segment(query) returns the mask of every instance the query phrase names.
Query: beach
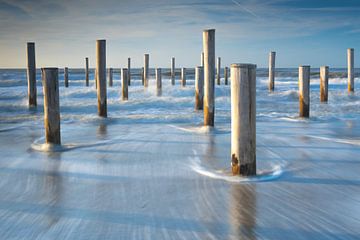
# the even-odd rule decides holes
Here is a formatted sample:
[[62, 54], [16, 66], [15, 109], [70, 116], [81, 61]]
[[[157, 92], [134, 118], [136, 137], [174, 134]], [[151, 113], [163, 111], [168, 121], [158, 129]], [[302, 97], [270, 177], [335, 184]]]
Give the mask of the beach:
[[347, 93], [346, 69], [330, 68], [329, 103], [320, 103], [318, 69], [311, 69], [310, 119], [299, 118], [298, 79], [296, 68], [276, 69], [275, 92], [268, 93], [267, 69], [257, 69], [256, 106], [256, 144], [257, 176], [248, 178], [232, 175], [230, 149], [231, 140], [230, 87], [223, 82], [215, 87], [215, 128], [203, 127], [203, 111], [194, 111], [194, 70], [189, 68], [185, 87], [180, 86], [179, 76], [176, 76], [176, 86], [171, 85], [167, 70], [163, 70], [162, 89], [161, 94], [157, 91], [152, 68], [148, 89], [142, 87], [139, 70], [134, 67], [128, 101], [121, 101], [120, 72], [114, 69], [114, 86], [107, 89], [108, 119], [98, 117], [93, 71], [90, 75], [90, 86], [86, 87], [83, 69], [69, 69], [69, 87], [65, 89], [62, 70], [59, 75], [60, 85], [61, 146], [49, 147], [44, 140], [43, 102], [40, 70], [37, 71], [38, 107], [28, 108], [26, 73], [23, 69], [0, 69], [0, 236], [4, 239], [290, 239], [358, 239], [360, 232], [360, 87], [359, 68], [355, 72], [355, 93]]

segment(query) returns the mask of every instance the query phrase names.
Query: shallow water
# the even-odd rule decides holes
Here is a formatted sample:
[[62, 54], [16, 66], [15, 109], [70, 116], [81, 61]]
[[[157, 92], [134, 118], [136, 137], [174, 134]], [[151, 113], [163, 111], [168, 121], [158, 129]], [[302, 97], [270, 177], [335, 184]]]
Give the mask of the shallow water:
[[344, 69], [337, 69], [330, 80], [328, 105], [319, 103], [319, 76], [313, 73], [311, 83], [311, 116], [309, 120], [298, 119], [298, 103], [296, 69], [283, 69], [278, 71], [274, 93], [268, 93], [266, 71], [259, 68], [257, 80], [257, 161], [259, 177], [241, 179], [230, 175], [230, 86], [216, 86], [216, 127], [212, 129], [202, 127], [202, 112], [194, 112], [194, 81], [193, 71], [189, 74], [186, 88], [180, 87], [178, 77], [175, 86], [171, 86], [168, 76], [163, 75], [163, 88], [161, 96], [157, 96], [154, 79], [150, 79], [150, 87], [144, 91], [135, 68], [133, 75], [135, 79], [129, 89], [129, 101], [121, 102], [119, 74], [115, 70], [114, 87], [108, 88], [108, 119], [97, 118], [96, 93], [92, 80], [90, 87], [85, 87], [83, 71], [69, 69], [70, 87], [64, 88], [62, 72], [60, 76], [60, 98], [62, 147], [44, 145], [43, 113], [41, 81], [38, 74], [38, 107], [33, 109], [27, 107], [26, 76], [24, 70], [0, 70], [0, 236], [4, 239], [227, 239], [358, 239], [360, 232], [360, 94], [358, 71], [355, 83], [355, 93], [350, 95], [346, 91], [346, 79], [343, 75]]

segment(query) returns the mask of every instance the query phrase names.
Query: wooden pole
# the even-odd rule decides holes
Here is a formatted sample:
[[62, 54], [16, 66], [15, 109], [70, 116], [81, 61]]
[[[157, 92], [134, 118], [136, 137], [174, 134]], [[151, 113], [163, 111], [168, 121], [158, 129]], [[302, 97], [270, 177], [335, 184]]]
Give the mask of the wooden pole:
[[349, 48], [347, 51], [348, 69], [348, 92], [354, 92], [354, 50], [353, 48]]
[[129, 56], [128, 61], [128, 86], [132, 85], [131, 84], [131, 59]]
[[186, 68], [181, 68], [181, 86], [184, 86], [182, 87], [186, 86]]
[[35, 43], [33, 42], [28, 42], [27, 45], [27, 71], [28, 91], [28, 100], [29, 106], [37, 106], [37, 97], [36, 78], [36, 70], [35, 51]]
[[149, 75], [149, 54], [145, 54], [144, 57], [144, 87], [148, 87]]
[[69, 85], [69, 83], [68, 80], [69, 82], [68, 77], [68, 69], [66, 66], [64, 69], [64, 82], [66, 89]]
[[175, 85], [175, 57], [172, 57], [171, 62], [171, 84], [174, 85]]
[[323, 102], [327, 102], [328, 100], [328, 83], [329, 67], [327, 66], [322, 66], [320, 69], [320, 101]]
[[113, 68], [109, 68], [108, 71], [109, 85], [109, 87], [112, 87], [113, 85]]
[[209, 29], [203, 31], [203, 40], [204, 62], [204, 126], [214, 126], [215, 106], [214, 96], [215, 94], [214, 90], [215, 88], [215, 29]]
[[204, 86], [204, 74], [203, 67], [201, 66], [197, 66], [195, 70], [195, 110], [202, 110], [203, 108], [203, 104]]
[[97, 86], [98, 108], [98, 115], [102, 117], [107, 117], [107, 98], [106, 77], [106, 40], [97, 40], [96, 43], [96, 80]]
[[128, 100], [128, 69], [124, 68], [123, 67], [121, 71], [122, 79], [122, 99], [123, 101]]
[[231, 67], [231, 159], [232, 173], [235, 175], [240, 175], [247, 176], [256, 175], [256, 65], [250, 64], [232, 64]]
[[310, 66], [300, 66], [299, 69], [299, 116], [302, 117], [307, 118], [309, 117], [310, 103], [310, 99], [309, 95], [310, 91], [309, 92], [310, 84]]
[[204, 67], [204, 52], [202, 52], [201, 55], [201, 66]]
[[224, 70], [224, 75], [225, 85], [228, 85], [228, 79], [229, 75], [228, 77], [229, 70], [228, 67], [225, 67]]
[[42, 68], [42, 80], [44, 100], [44, 119], [45, 135], [45, 139], [46, 143], [55, 144], [61, 144], [60, 129], [60, 120], [59, 97], [59, 91], [58, 72], [58, 68]]
[[220, 73], [221, 69], [221, 59], [219, 56], [217, 59], [217, 85], [220, 85], [221, 83], [221, 71]]
[[155, 69], [156, 77], [157, 89], [161, 89], [162, 87], [162, 79], [161, 72], [161, 68], [157, 68]]
[[87, 56], [85, 59], [86, 63], [85, 70], [85, 76], [86, 86], [89, 86], [89, 60]]
[[270, 92], [274, 91], [275, 83], [275, 60], [276, 52], [270, 52], [269, 55], [269, 90]]

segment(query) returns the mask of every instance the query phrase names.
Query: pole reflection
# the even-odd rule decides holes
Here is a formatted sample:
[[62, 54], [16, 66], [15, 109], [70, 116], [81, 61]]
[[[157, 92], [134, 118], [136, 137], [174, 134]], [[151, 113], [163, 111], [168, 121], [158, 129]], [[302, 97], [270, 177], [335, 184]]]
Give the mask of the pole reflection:
[[45, 168], [46, 173], [44, 179], [44, 191], [45, 198], [41, 197], [41, 199], [45, 199], [46, 204], [48, 209], [46, 214], [48, 222], [49, 227], [57, 223], [60, 219], [62, 215], [61, 211], [57, 207], [62, 204], [62, 197], [64, 190], [63, 181], [63, 177], [61, 173], [61, 152], [52, 152], [48, 153], [44, 163], [46, 163]]
[[231, 239], [248, 239], [253, 240], [257, 239], [255, 230], [256, 224], [256, 185], [235, 184], [231, 188], [231, 194], [230, 199], [229, 212], [231, 231]]
[[98, 139], [105, 139], [107, 136], [107, 124], [103, 122], [101, 122], [98, 127], [97, 130], [96, 134]]

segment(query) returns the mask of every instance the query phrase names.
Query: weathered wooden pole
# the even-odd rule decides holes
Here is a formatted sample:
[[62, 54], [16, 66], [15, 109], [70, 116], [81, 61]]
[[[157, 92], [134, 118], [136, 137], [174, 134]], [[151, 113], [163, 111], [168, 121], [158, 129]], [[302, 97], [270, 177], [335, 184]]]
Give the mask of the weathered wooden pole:
[[204, 67], [204, 52], [202, 52], [201, 55], [201, 66]]
[[145, 54], [144, 57], [144, 86], [147, 87], [148, 87], [149, 75], [149, 54]]
[[214, 126], [215, 108], [215, 101], [214, 97], [215, 93], [214, 91], [215, 87], [215, 29], [209, 29], [203, 31], [203, 40], [204, 62], [204, 126]]
[[131, 84], [131, 59], [129, 56], [128, 61], [128, 86], [132, 85]]
[[124, 68], [123, 67], [121, 71], [122, 79], [122, 100], [128, 100], [128, 69]]
[[42, 68], [42, 80], [44, 100], [44, 116], [45, 138], [45, 142], [52, 144], [61, 144], [60, 129], [60, 120], [59, 97], [59, 91], [58, 72], [58, 68]]
[[65, 87], [68, 87], [69, 86], [69, 82], [67, 81], [69, 81], [68, 76], [68, 69], [66, 66], [64, 69], [64, 81]]
[[219, 56], [217, 59], [217, 85], [220, 85], [221, 83], [221, 59]]
[[323, 102], [327, 102], [328, 100], [328, 83], [329, 67], [327, 66], [323, 66], [321, 67], [320, 68], [320, 101]]
[[86, 63], [85, 70], [85, 76], [86, 86], [89, 86], [89, 60], [87, 56], [85, 59]]
[[275, 83], [275, 60], [276, 52], [270, 52], [269, 55], [269, 92], [274, 91]]
[[309, 97], [310, 91], [309, 92], [310, 84], [310, 66], [300, 66], [299, 69], [299, 116], [302, 117], [307, 118], [309, 117], [310, 105], [310, 95]]
[[102, 117], [107, 117], [107, 97], [106, 76], [106, 40], [97, 40], [96, 43], [96, 82], [97, 86], [98, 108], [98, 115]]
[[195, 70], [195, 110], [201, 110], [203, 109], [203, 105], [204, 87], [204, 74], [203, 67], [201, 66], [197, 66]]
[[156, 79], [157, 89], [161, 89], [162, 87], [162, 79], [161, 72], [161, 68], [157, 68], [155, 69]]
[[224, 70], [224, 75], [225, 85], [228, 85], [228, 79], [229, 75], [228, 77], [229, 70], [228, 67], [225, 67]]
[[232, 173], [235, 175], [240, 175], [247, 176], [256, 175], [256, 65], [250, 64], [232, 64], [231, 67], [231, 159]]
[[181, 86], [184, 86], [182, 87], [186, 86], [186, 68], [181, 68]]
[[347, 51], [348, 70], [348, 92], [354, 92], [354, 50], [353, 48], [349, 48]]
[[112, 87], [113, 85], [113, 68], [109, 68], [108, 71], [109, 85], [109, 87]]
[[37, 106], [37, 96], [36, 77], [36, 70], [35, 51], [35, 43], [33, 42], [28, 42], [27, 45], [27, 71], [28, 91], [28, 100], [29, 106]]
[[175, 57], [172, 57], [171, 62], [171, 84], [174, 85], [175, 85]]

